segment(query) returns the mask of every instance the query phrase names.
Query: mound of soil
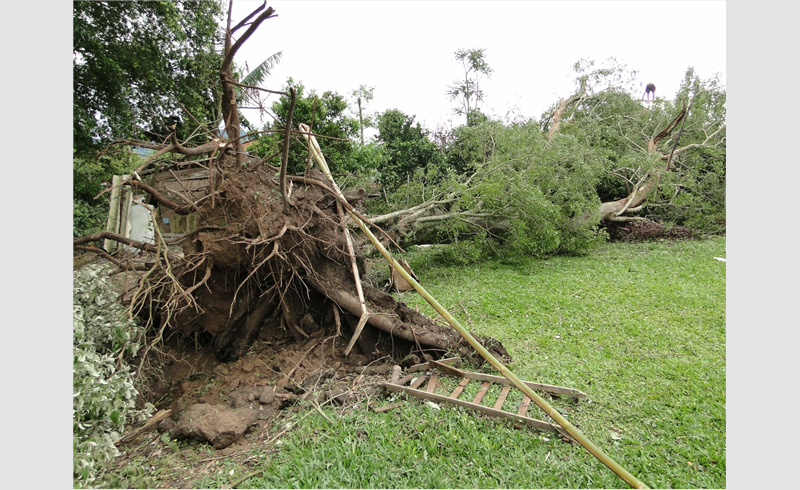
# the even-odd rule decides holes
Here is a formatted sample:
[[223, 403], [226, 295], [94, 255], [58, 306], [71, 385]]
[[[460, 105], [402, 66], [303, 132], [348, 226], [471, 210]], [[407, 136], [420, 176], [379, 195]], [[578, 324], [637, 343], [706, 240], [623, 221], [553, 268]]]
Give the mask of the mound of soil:
[[[288, 333], [265, 329], [245, 355], [232, 362], [223, 362], [214, 354], [212, 346], [196, 344], [185, 338], [173, 337], [165, 343], [162, 375], [154, 378], [148, 392], [159, 410], [172, 410], [172, 416], [159, 424], [159, 432], [169, 432], [174, 439], [196, 439], [228, 454], [248, 449], [255, 443], [263, 443], [285, 412], [294, 410], [298, 400], [308, 400], [320, 406], [327, 404], [359, 406], [366, 409], [382, 397], [383, 391], [380, 384], [388, 380], [397, 361], [392, 356], [376, 351], [364, 353], [357, 343], [347, 357], [343, 353], [349, 337], [336, 335], [335, 331], [318, 330], [308, 339], [298, 342]], [[432, 357], [425, 352], [410, 353], [408, 363]]]

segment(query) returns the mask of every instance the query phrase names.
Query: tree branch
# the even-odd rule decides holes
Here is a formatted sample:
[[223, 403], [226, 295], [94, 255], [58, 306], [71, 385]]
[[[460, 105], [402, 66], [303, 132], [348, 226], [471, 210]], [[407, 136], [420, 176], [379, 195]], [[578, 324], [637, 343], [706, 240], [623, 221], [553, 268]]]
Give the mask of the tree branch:
[[159, 248], [155, 245], [137, 241], [131, 239], [115, 233], [105, 231], [78, 238], [73, 240], [73, 247], [100, 240], [107, 239], [113, 240], [130, 246], [139, 249], [151, 252], [158, 252]]
[[581, 91], [573, 95], [567, 99], [561, 101], [552, 118], [552, 123], [546, 139], [549, 141], [553, 135], [559, 128], [562, 121], [561, 116], [562, 118], [563, 113], [569, 105], [579, 100], [585, 94], [585, 90], [581, 90]]
[[247, 24], [250, 19], [257, 13], [264, 9], [267, 3], [266, 0], [261, 6], [257, 8], [241, 21], [237, 25], [231, 29], [231, 34], [235, 32], [242, 27]]
[[[74, 246], [75, 250], [90, 252], [101, 256], [107, 260], [111, 262], [120, 268], [120, 269], [133, 271], [138, 269], [127, 260], [123, 263], [123, 261], [116, 259], [103, 249], [93, 246]], [[142, 270], [141, 266], [138, 270]]]
[[[226, 50], [225, 57], [223, 60], [221, 71], [226, 73], [230, 66], [237, 51], [259, 26], [264, 21], [273, 16], [274, 8], [270, 7], [257, 18], [256, 18], [245, 32], [236, 42]], [[257, 12], [263, 9], [266, 3], [258, 8], [235, 27], [231, 30], [229, 30], [228, 37], [236, 30], [243, 26], [245, 21], [252, 17]]]
[[684, 104], [683, 108], [675, 118], [658, 134], [649, 142], [648, 147], [648, 153], [652, 153], [655, 149], [660, 141], [664, 138], [668, 136], [672, 132], [679, 122], [681, 122], [687, 113], [687, 106]]
[[[278, 95], [282, 95], [286, 96], [290, 95], [286, 92], [278, 91], [271, 90], [256, 86], [244, 84], [235, 81], [231, 79], [228, 82], [236, 86], [262, 91]], [[250, 107], [253, 108], [258, 108], [256, 107]]]
[[[723, 129], [727, 126], [724, 124], [710, 135], [701, 143], [693, 143], [685, 146], [678, 149], [674, 150], [674, 155], [676, 155], [693, 148], [701, 148], [708, 147], [708, 141], [716, 135]], [[663, 155], [659, 158], [662, 160], [666, 160], [670, 155]]]
[[191, 203], [188, 205], [182, 205], [170, 200], [162, 195], [154, 188], [140, 181], [134, 180], [127, 182], [131, 187], [143, 190], [149, 194], [160, 203], [179, 214], [180, 215], [187, 215], [191, 213], [193, 207], [196, 207], [195, 203]]

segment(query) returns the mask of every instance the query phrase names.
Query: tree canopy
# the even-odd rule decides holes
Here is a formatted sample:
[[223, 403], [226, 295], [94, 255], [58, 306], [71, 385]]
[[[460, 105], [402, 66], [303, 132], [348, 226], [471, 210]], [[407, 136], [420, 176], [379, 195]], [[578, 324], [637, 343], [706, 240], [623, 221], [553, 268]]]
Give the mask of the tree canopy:
[[174, 116], [184, 118], [193, 117], [201, 121], [213, 121], [215, 116], [221, 56], [214, 46], [221, 41], [219, 26], [222, 13], [220, 0], [180, 0], [173, 2], [137, 1], [120, 2], [77, 1], [73, 3], [73, 82], [74, 146], [79, 155], [86, 155], [113, 138], [133, 137], [155, 139], [167, 133]]
[[[333, 172], [338, 172], [347, 167], [353, 148], [353, 140], [358, 137], [359, 122], [348, 114], [348, 104], [345, 97], [334, 91], [325, 91], [319, 96], [315, 89], [307, 90], [303, 83], [289, 78], [282, 89], [286, 94], [292, 86], [296, 91], [296, 97], [293, 120], [310, 125], [314, 133], [324, 136], [319, 138], [319, 143]], [[290, 97], [283, 95], [271, 105], [275, 120], [264, 128], [266, 133], [248, 148], [251, 152], [262, 157], [273, 155], [280, 149], [283, 141], [282, 131], [288, 119], [291, 103]], [[292, 173], [302, 173], [307, 166], [308, 154], [305, 144], [301, 142], [290, 146], [288, 171]]]
[[447, 94], [451, 101], [455, 101], [458, 105], [453, 110], [454, 114], [464, 115], [468, 124], [470, 124], [474, 112], [479, 110], [479, 105], [483, 101], [485, 94], [480, 87], [481, 76], [491, 77], [493, 70], [487, 62], [486, 49], [462, 49], [457, 50], [454, 54], [456, 60], [461, 62], [464, 72], [464, 80], [456, 80], [448, 87]]
[[391, 189], [406, 181], [418, 170], [424, 170], [428, 168], [436, 168], [442, 160], [441, 155], [436, 144], [431, 141], [419, 123], [414, 123], [414, 116], [409, 116], [398, 109], [390, 109], [377, 116], [378, 133], [377, 140], [383, 149], [384, 159], [379, 170], [379, 182]]

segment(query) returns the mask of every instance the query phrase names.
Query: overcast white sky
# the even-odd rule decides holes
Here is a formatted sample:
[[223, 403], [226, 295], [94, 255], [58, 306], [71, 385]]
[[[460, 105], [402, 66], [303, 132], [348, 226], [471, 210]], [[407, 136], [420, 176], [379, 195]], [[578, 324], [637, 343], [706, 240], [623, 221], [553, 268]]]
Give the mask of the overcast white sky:
[[[374, 99], [366, 109], [379, 112], [396, 107], [431, 129], [440, 124], [462, 125], [462, 118], [452, 115], [453, 104], [445, 94], [447, 87], [464, 74], [460, 63], [453, 58], [456, 49], [485, 49], [486, 58], [494, 74], [480, 83], [487, 97], [480, 109], [491, 115], [503, 116], [511, 111], [524, 117], [539, 117], [551, 104], [574, 93], [573, 63], [586, 58], [600, 63], [612, 56], [639, 74], [639, 98], [648, 82], [657, 85], [657, 95], [673, 98], [688, 67], [694, 66], [702, 78], [726, 74], [726, 3], [721, 1], [695, 2], [565, 1], [346, 1], [276, 0], [267, 2], [279, 16], [264, 22], [238, 53], [236, 62], [242, 66], [246, 61], [251, 69], [277, 51], [283, 51], [283, 58], [263, 87], [279, 90], [289, 76], [320, 93], [331, 90], [347, 96], [362, 84], [374, 87]], [[234, 1], [234, 21], [238, 21], [259, 5], [260, 1]]]

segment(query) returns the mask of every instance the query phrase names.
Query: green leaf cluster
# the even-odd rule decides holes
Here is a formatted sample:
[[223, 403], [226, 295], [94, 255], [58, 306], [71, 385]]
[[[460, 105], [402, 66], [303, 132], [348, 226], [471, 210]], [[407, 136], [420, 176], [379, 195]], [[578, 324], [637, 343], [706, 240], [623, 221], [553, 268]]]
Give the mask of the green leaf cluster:
[[467, 187], [453, 207], [454, 211], [464, 210], [476, 215], [487, 215], [495, 228], [482, 229], [471, 225], [461, 217], [452, 220], [454, 239], [475, 233], [470, 247], [478, 246], [482, 255], [516, 256], [523, 255], [542, 255], [556, 253], [581, 254], [597, 244], [602, 235], [597, 232], [598, 219], [594, 212], [600, 205], [595, 189], [601, 170], [597, 158], [589, 151], [575, 151], [577, 146], [574, 140], [566, 138], [548, 145], [538, 125], [533, 121], [505, 126], [487, 120], [468, 135], [472, 146], [479, 149], [484, 162], [475, 162], [477, 170], [472, 178], [472, 184]]
[[112, 138], [149, 137], [167, 133], [172, 122], [171, 117], [182, 113], [181, 104], [195, 119], [213, 122], [216, 109], [215, 95], [218, 91], [221, 56], [214, 47], [222, 39], [219, 27], [222, 12], [220, 0], [179, 0], [174, 2], [158, 1], [97, 2], [93, 1], [77, 1], [73, 3], [73, 94], [74, 144], [80, 156], [90, 154]]
[[378, 132], [377, 141], [383, 151], [383, 160], [379, 170], [378, 182], [390, 189], [395, 189], [400, 185], [408, 181], [418, 170], [433, 169], [437, 168], [443, 160], [443, 156], [439, 150], [438, 146], [429, 139], [427, 134], [418, 121], [415, 125], [414, 116], [409, 116], [397, 109], [390, 109], [378, 115], [377, 122]]
[[116, 294], [108, 282], [108, 266], [89, 265], [73, 273], [73, 475], [75, 488], [96, 487], [103, 471], [118, 453], [113, 441], [119, 439], [128, 420], [143, 420], [152, 413], [153, 407], [149, 404], [137, 410], [136, 398], [139, 393], [134, 384], [135, 374], [129, 362], [137, 355], [144, 342], [144, 329], [126, 316], [126, 310], [117, 300]]
[[[657, 173], [661, 178], [652, 180], [657, 184], [657, 191], [648, 196], [642, 216], [662, 223], [683, 226], [709, 233], [723, 233], [725, 229], [726, 121], [726, 92], [717, 77], [701, 80], [691, 66], [686, 72], [675, 100], [658, 99], [650, 106], [644, 106], [619, 86], [612, 86], [585, 98], [564, 114], [569, 123], [565, 125], [555, 139], [571, 136], [595, 153], [600, 159], [603, 169], [596, 191], [602, 201], [612, 201], [629, 195], [636, 184]], [[684, 122], [673, 130], [669, 136], [661, 141], [653, 153], [647, 151], [648, 142], [666, 127], [679, 113], [685, 104], [689, 111]], [[674, 151], [670, 169], [666, 172], [667, 156]]]
[[[282, 90], [288, 94], [290, 86], [296, 89], [296, 104], [292, 119], [294, 127], [301, 122], [310, 126], [313, 133], [320, 136], [316, 138], [331, 170], [335, 174], [347, 173], [350, 169], [349, 164], [354, 147], [353, 141], [358, 135], [359, 124], [358, 120], [348, 115], [348, 104], [345, 97], [334, 91], [325, 91], [320, 95], [313, 89], [307, 90], [303, 83], [289, 78]], [[263, 158], [274, 155], [281, 150], [283, 143], [283, 133], [288, 117], [291, 104], [290, 96], [282, 95], [271, 107], [276, 120], [263, 129], [267, 132], [247, 148], [252, 153]], [[308, 165], [308, 153], [305, 141], [301, 136], [297, 135], [289, 149], [288, 172], [292, 174], [302, 174]]]
[[140, 162], [140, 158], [124, 151], [119, 148], [112, 148], [99, 158], [83, 158], [75, 156], [73, 160], [73, 233], [75, 238], [104, 230], [109, 207], [108, 193], [96, 198], [109, 184], [113, 175], [119, 175], [127, 173]]

